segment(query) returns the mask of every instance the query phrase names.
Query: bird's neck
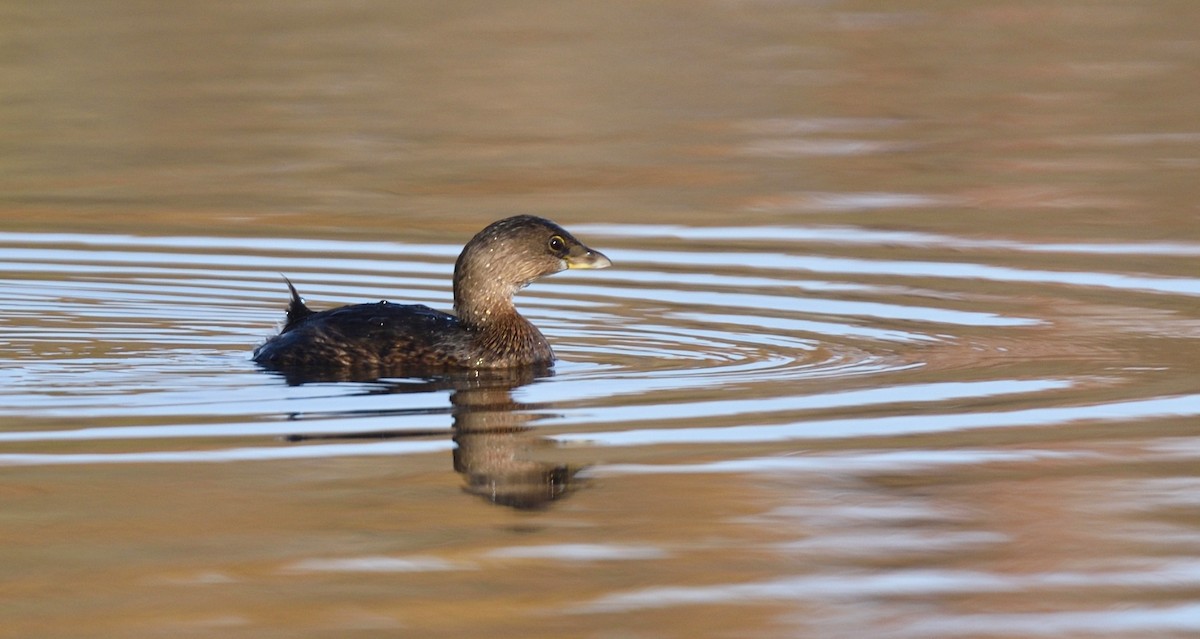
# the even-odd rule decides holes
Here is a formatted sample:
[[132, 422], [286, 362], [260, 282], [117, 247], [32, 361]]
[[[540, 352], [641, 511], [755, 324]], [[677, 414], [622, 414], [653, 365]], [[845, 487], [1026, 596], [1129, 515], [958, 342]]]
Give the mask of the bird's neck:
[[474, 342], [481, 348], [493, 354], [498, 360], [508, 362], [513, 365], [553, 361], [553, 354], [547, 341], [540, 331], [519, 313], [514, 304], [513, 296], [521, 286], [505, 286], [497, 283], [493, 275], [474, 268], [461, 268], [456, 270], [454, 285], [454, 312], [465, 329], [474, 334]]
[[490, 305], [483, 309], [475, 309], [467, 305], [456, 305], [456, 312], [462, 324], [473, 336], [472, 342], [483, 351], [491, 354], [492, 360], [508, 366], [553, 362], [553, 353], [548, 342], [538, 328], [521, 315], [513, 305], [510, 298], [504, 306]]
[[514, 288], [500, 285], [485, 273], [478, 273], [476, 269], [464, 269], [456, 273], [453, 292], [455, 313], [463, 323], [474, 329], [485, 329], [492, 324], [511, 322], [514, 317], [524, 322], [517, 311], [513, 302]]

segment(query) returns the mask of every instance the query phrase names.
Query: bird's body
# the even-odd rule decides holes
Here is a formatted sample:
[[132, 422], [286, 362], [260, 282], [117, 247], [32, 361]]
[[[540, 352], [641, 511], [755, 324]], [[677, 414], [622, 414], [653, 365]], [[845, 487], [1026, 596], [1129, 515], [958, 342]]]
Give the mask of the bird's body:
[[529, 216], [520, 216], [493, 223], [468, 242], [456, 264], [454, 280], [455, 314], [438, 311], [427, 306], [389, 303], [356, 304], [317, 312], [308, 308], [289, 281], [292, 296], [283, 330], [254, 351], [254, 360], [265, 368], [316, 378], [369, 378], [416, 375], [463, 369], [497, 369], [551, 364], [555, 354], [541, 332], [516, 311], [511, 296], [537, 278], [568, 268], [605, 268], [611, 263], [605, 256], [589, 249], [551, 221]]

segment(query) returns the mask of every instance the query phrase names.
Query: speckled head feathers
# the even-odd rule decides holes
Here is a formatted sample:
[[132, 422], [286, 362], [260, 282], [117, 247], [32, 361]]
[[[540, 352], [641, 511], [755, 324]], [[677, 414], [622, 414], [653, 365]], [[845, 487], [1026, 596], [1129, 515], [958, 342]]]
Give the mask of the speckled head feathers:
[[512, 295], [535, 280], [569, 268], [604, 268], [612, 264], [604, 255], [587, 247], [568, 232], [553, 222], [536, 216], [522, 215], [503, 219], [493, 223], [481, 231], [465, 246], [456, 263], [454, 282], [455, 309], [460, 318], [468, 322], [484, 322], [488, 316], [512, 309]]

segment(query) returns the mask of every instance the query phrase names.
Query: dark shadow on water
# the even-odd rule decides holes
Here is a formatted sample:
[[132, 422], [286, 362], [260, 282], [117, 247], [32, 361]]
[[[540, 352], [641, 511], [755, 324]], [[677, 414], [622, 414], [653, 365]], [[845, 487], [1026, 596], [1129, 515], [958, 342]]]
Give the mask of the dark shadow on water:
[[[475, 371], [393, 381], [381, 380], [365, 394], [426, 393], [449, 390], [449, 407], [392, 410], [338, 411], [341, 416], [432, 415], [451, 414], [453, 418], [453, 439], [456, 444], [453, 456], [453, 467], [465, 480], [464, 490], [496, 504], [523, 510], [542, 509], [570, 493], [575, 486], [575, 476], [581, 468], [558, 463], [535, 460], [535, 450], [548, 448], [545, 440], [533, 434], [531, 422], [539, 417], [532, 411], [539, 407], [513, 401], [513, 390], [553, 374], [549, 367], [493, 371]], [[298, 434], [287, 437], [289, 441], [408, 438], [444, 435], [442, 429], [416, 430], [407, 429], [402, 431], [377, 430], [330, 435], [316, 434]], [[349, 381], [320, 376], [303, 376], [293, 373], [284, 378], [292, 385], [314, 382]]]

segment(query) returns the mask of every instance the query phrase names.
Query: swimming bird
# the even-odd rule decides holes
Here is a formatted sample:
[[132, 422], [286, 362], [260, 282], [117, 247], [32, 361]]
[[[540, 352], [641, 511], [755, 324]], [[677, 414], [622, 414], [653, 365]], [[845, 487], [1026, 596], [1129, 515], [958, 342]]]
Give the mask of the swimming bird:
[[292, 297], [281, 332], [256, 348], [252, 359], [266, 369], [318, 379], [373, 378], [395, 376], [412, 376], [456, 370], [493, 369], [550, 365], [555, 355], [542, 333], [515, 309], [513, 294], [538, 279], [566, 269], [600, 269], [612, 265], [605, 255], [588, 247], [554, 222], [536, 216], [522, 215], [495, 221], [473, 237], [465, 246], [455, 264], [453, 283], [454, 314], [424, 306], [387, 302], [349, 305], [317, 312], [308, 307], [290, 281], [286, 281]]

